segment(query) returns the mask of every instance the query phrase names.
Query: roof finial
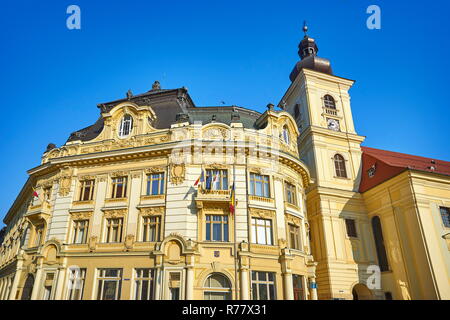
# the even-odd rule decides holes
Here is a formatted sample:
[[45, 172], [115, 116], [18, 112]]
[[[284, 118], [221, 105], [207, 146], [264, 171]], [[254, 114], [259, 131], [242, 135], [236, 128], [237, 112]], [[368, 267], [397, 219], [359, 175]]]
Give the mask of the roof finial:
[[303, 31], [305, 34], [305, 38], [307, 35], [308, 27], [305, 19], [303, 27]]

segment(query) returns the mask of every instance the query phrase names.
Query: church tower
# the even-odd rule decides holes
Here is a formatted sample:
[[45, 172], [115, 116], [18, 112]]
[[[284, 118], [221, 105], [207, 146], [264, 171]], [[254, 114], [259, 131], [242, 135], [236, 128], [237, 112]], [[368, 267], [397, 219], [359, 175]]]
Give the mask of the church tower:
[[291, 84], [280, 102], [279, 106], [294, 116], [300, 132], [298, 142], [300, 159], [309, 167], [314, 184], [307, 191], [307, 207], [311, 245], [314, 258], [318, 262], [317, 271], [317, 286], [319, 299], [353, 299], [355, 288], [365, 288], [368, 276], [367, 267], [375, 263], [373, 240], [362, 196], [358, 191], [361, 175], [361, 147], [364, 137], [358, 135], [355, 129], [351, 110], [349, 90], [355, 81], [333, 75], [330, 60], [318, 56], [319, 49], [315, 40], [307, 34], [308, 29], [306, 24], [303, 29], [305, 35], [299, 45], [298, 53], [301, 59], [295, 66], [290, 75]]

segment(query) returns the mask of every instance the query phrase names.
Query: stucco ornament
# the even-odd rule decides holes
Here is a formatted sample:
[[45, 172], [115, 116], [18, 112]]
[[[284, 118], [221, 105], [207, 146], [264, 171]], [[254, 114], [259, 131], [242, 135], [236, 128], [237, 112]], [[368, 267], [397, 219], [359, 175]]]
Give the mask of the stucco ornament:
[[185, 178], [185, 174], [186, 172], [184, 163], [180, 164], [171, 164], [170, 169], [170, 179], [172, 184], [177, 185], [178, 185], [184, 182]]
[[69, 167], [63, 167], [65, 168], [61, 169], [59, 183], [59, 195], [62, 196], [66, 196], [69, 194], [72, 180], [72, 169]]

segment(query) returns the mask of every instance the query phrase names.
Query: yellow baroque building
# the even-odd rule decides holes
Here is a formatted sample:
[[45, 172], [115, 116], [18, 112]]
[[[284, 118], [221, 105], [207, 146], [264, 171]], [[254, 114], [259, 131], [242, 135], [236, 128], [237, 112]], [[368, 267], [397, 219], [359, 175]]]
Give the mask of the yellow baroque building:
[[276, 109], [271, 103], [263, 113], [236, 106], [196, 107], [186, 88], [162, 89], [156, 80], [149, 92], [137, 95], [128, 92], [126, 98], [98, 105], [100, 116], [94, 124], [71, 134], [64, 146], [48, 145], [40, 165], [28, 171], [29, 177], [4, 219], [6, 226], [0, 235], [0, 299], [92, 300], [231, 299], [281, 299], [292, 300], [341, 299], [450, 299], [450, 162], [361, 147], [364, 138], [355, 132], [348, 92], [354, 81], [334, 76], [329, 60], [317, 56], [318, 49], [314, 40], [305, 34], [299, 46], [300, 60], [290, 74], [291, 84]]

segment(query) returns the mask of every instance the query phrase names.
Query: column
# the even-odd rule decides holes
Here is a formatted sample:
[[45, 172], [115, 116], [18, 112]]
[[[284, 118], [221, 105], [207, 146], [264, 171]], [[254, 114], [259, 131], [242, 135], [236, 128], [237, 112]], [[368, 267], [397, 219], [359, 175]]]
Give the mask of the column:
[[293, 282], [292, 273], [288, 272], [287, 272], [283, 274], [284, 290], [284, 296], [285, 300], [294, 300], [293, 286]]
[[249, 288], [248, 269], [246, 268], [241, 268], [240, 272], [241, 288], [241, 300], [249, 300]]
[[310, 299], [313, 300], [318, 300], [317, 291], [317, 287], [316, 278], [314, 277], [310, 277], [309, 279], [309, 283]]
[[162, 269], [161, 267], [157, 267], [155, 270], [155, 300], [162, 300], [161, 297], [161, 289], [162, 273]]
[[54, 300], [63, 300], [63, 296], [64, 292], [63, 292], [65, 276], [67, 271], [64, 267], [61, 267], [58, 272], [58, 275], [56, 285], [56, 289], [54, 297]]
[[193, 294], [194, 296], [194, 270], [193, 266], [187, 266], [186, 275], [186, 289], [185, 300], [192, 300], [194, 299]]
[[36, 274], [32, 292], [30, 301], [31, 300], [37, 300], [38, 298], [38, 294], [40, 289], [41, 279], [43, 271], [41, 266], [38, 266]]
[[0, 278], [0, 300], [4, 300], [2, 298], [2, 294], [4, 286], [4, 279], [2, 278]]

